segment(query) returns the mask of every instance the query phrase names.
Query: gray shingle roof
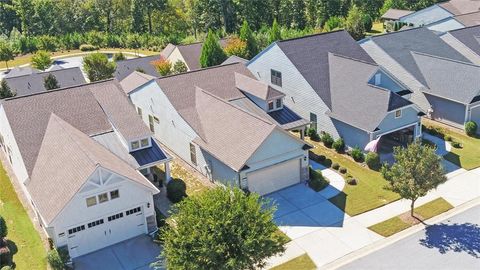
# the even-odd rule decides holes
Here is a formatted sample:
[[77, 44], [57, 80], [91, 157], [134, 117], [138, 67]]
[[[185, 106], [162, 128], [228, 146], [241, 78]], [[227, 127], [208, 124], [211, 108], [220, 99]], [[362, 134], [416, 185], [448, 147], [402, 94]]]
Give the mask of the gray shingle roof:
[[71, 67], [73, 68], [56, 69], [51, 71], [27, 73], [27, 74], [15, 76], [14, 77], [10, 76], [6, 77], [5, 80], [12, 90], [16, 91], [17, 96], [23, 96], [46, 91], [44, 84], [44, 78], [50, 74], [54, 75], [57, 80], [60, 87], [62, 88], [69, 87], [86, 83], [83, 73], [79, 67]]
[[342, 30], [327, 33], [319, 34], [293, 39], [276, 42], [280, 48], [295, 66], [307, 81], [322, 99], [329, 108], [331, 105], [331, 100], [329, 74], [328, 53], [336, 53], [371, 63], [375, 63], [370, 57], [355, 41], [346, 31]]
[[40, 70], [35, 69], [29, 66], [25, 67], [16, 67], [10, 70], [4, 77], [4, 78], [8, 78], [22, 76], [40, 72]]
[[395, 9], [389, 8], [381, 17], [382, 19], [397, 20], [398, 20], [402, 17], [410, 14], [414, 12], [414, 11], [407, 10]]
[[239, 73], [235, 73], [235, 84], [238, 89], [242, 91], [250, 94], [263, 100], [269, 100], [277, 98], [281, 98], [285, 96], [285, 94], [277, 90], [268, 84], [253, 78], [244, 75]]
[[468, 27], [478, 25], [480, 25], [480, 11], [476, 11], [478, 12], [474, 12], [457, 16], [454, 17], [454, 18], [465, 26]]
[[466, 14], [480, 10], [480, 1], [476, 0], [451, 0], [449, 1], [444, 3], [440, 3], [439, 5], [453, 14], [456, 15]]
[[[182, 56], [185, 61], [186, 65], [188, 66], [189, 70], [196, 70], [201, 68], [200, 61], [201, 52], [202, 50], [203, 42], [196, 42], [198, 43], [194, 43], [185, 45], [177, 45], [177, 47]], [[226, 46], [227, 41], [225, 39], [221, 39], [219, 42], [222, 47]]]
[[[477, 26], [469, 27], [457, 30], [451, 31], [449, 33], [458, 40], [478, 55], [480, 55], [480, 25]], [[480, 14], [479, 12], [479, 16], [480, 18]]]
[[151, 63], [153, 61], [160, 59], [160, 55], [156, 55], [152, 56], [149, 56], [130, 59], [123, 60], [117, 62], [117, 67], [115, 72], [115, 76], [118, 80], [122, 80], [136, 70], [140, 69], [146, 74], [156, 77], [160, 77], [160, 75]]
[[331, 117], [363, 130], [370, 131], [374, 131], [386, 116], [388, 112], [406, 106], [411, 105], [412, 103], [389, 90], [378, 87], [368, 84], [369, 79], [378, 71], [379, 67], [375, 64], [364, 62], [329, 53], [330, 73], [330, 79], [332, 99], [332, 105], [331, 112], [328, 113]]
[[480, 67], [472, 64], [419, 53], [413, 53], [413, 56], [420, 70], [428, 83], [429, 89], [425, 89], [424, 92], [433, 95], [445, 98], [459, 102], [463, 104], [470, 104], [476, 96], [480, 95]]
[[245, 64], [249, 61], [245, 59], [234, 55], [233, 55], [229, 57], [222, 63], [222, 65], [236, 63], [240, 63]]
[[136, 71], [135, 71], [119, 82], [122, 88], [127, 95], [137, 88], [152, 80], [154, 80], [158, 77], [156, 77]]
[[402, 66], [421, 83], [426, 86], [426, 82], [416, 64], [411, 53], [412, 51], [444, 57], [460, 61], [469, 62], [465, 57], [453, 48], [451, 47], [435, 34], [426, 28], [413, 28], [415, 29], [406, 30], [372, 37], [371, 39], [397, 62]]

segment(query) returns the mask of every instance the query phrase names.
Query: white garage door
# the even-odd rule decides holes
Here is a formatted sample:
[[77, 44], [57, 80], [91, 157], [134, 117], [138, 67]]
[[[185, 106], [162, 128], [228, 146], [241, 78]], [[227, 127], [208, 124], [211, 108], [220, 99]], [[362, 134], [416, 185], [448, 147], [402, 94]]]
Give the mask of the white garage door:
[[71, 257], [76, 257], [90, 253], [100, 249], [145, 233], [146, 231], [146, 224], [143, 212], [141, 207], [136, 207], [93, 221], [71, 228], [67, 231], [68, 241], [68, 246]]
[[247, 174], [248, 186], [250, 191], [259, 193], [260, 195], [264, 195], [295, 184], [300, 182], [300, 159], [294, 159], [271, 166]]

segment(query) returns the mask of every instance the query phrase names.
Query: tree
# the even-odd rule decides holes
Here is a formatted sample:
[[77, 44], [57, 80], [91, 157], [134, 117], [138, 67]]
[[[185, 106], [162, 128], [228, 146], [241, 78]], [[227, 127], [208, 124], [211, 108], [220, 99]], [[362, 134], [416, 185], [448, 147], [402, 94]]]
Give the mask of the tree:
[[249, 52], [247, 47], [247, 43], [238, 38], [234, 37], [235, 38], [230, 38], [227, 42], [226, 46], [225, 46], [224, 50], [227, 56], [231, 56], [233, 55], [241, 57], [246, 59], [249, 58]]
[[33, 24], [33, 18], [35, 13], [34, 8], [32, 1], [33, 0], [13, 0], [13, 6], [17, 15], [20, 19], [21, 25], [21, 32], [25, 35], [30, 35], [32, 30]]
[[151, 63], [155, 68], [160, 75], [165, 76], [170, 75], [172, 71], [172, 66], [169, 60], [164, 58], [165, 57], [160, 57], [160, 59], [152, 61]]
[[247, 21], [243, 21], [242, 27], [241, 27], [239, 36], [240, 40], [246, 43], [247, 54], [240, 57], [243, 57], [247, 59], [253, 58], [258, 52], [258, 48], [254, 37]]
[[267, 258], [284, 251], [284, 242], [276, 232], [278, 228], [273, 221], [274, 208], [268, 206], [266, 201], [254, 193], [248, 195], [238, 188], [227, 188], [219, 187], [194, 196], [186, 198], [175, 206], [169, 221], [162, 231], [163, 251], [157, 266], [165, 264], [168, 269], [253, 269], [264, 267]]
[[44, 76], [44, 86], [46, 90], [52, 90], [60, 88], [60, 86], [56, 78], [53, 74], [49, 73], [45, 78]]
[[119, 53], [115, 53], [113, 57], [113, 61], [116, 62], [126, 60], [126, 59], [125, 55], [121, 52], [117, 52]]
[[278, 41], [282, 39], [281, 34], [281, 32], [276, 19], [275, 19], [269, 32], [269, 36], [268, 43], [270, 44], [274, 42]]
[[88, 78], [92, 82], [112, 78], [116, 68], [116, 64], [113, 62], [109, 62], [107, 56], [101, 53], [93, 53], [84, 57], [83, 61], [83, 65]]
[[398, 194], [403, 198], [411, 201], [411, 210], [410, 212], [413, 218], [414, 212], [414, 204], [417, 199], [427, 194], [431, 190], [436, 188], [447, 180], [442, 164], [442, 158], [435, 153], [435, 148], [424, 146], [419, 142], [410, 144], [407, 148], [398, 147], [394, 148], [394, 152], [395, 162], [391, 168], [384, 166], [382, 169], [382, 174], [389, 184], [388, 189]]
[[186, 65], [183, 61], [179, 60], [178, 60], [174, 63], [173, 68], [173, 73], [176, 74], [183, 73], [188, 71], [188, 69]]
[[5, 79], [3, 79], [0, 84], [0, 99], [11, 98], [9, 97], [13, 97], [17, 94], [13, 91], [12, 91], [7, 82]]
[[364, 15], [360, 9], [355, 5], [353, 5], [349, 11], [345, 22], [345, 28], [355, 40], [359, 40], [365, 37], [365, 27], [363, 17], [364, 19]]
[[214, 31], [209, 30], [205, 41], [203, 44], [201, 53], [200, 60], [201, 67], [208, 67], [218, 65], [222, 63], [226, 58], [226, 56], [222, 48], [219, 43], [217, 35], [212, 32]]
[[49, 53], [45, 51], [41, 50], [37, 52], [32, 56], [32, 66], [40, 70], [45, 70], [51, 66], [53, 62]]
[[0, 217], [0, 241], [7, 236], [8, 232], [8, 231], [7, 225], [5, 220], [1, 215]]
[[145, 31], [144, 11], [143, 0], [132, 0], [131, 3], [131, 14], [132, 18], [131, 23], [131, 30], [136, 33], [141, 33]]
[[5, 62], [8, 71], [8, 61], [13, 60], [14, 58], [14, 54], [13, 50], [10, 45], [6, 42], [0, 42], [0, 61]]

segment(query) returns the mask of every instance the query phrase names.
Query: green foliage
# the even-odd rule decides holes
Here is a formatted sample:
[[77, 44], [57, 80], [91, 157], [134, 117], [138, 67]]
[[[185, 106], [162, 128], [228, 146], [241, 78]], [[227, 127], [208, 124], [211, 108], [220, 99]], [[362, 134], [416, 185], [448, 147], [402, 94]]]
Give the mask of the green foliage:
[[44, 85], [46, 90], [51, 90], [60, 88], [60, 86], [56, 78], [53, 74], [50, 73], [49, 75], [44, 78]]
[[0, 217], [0, 240], [6, 237], [8, 233], [8, 230], [7, 225], [5, 220], [1, 215]]
[[212, 32], [214, 31], [209, 30], [205, 41], [202, 47], [201, 55], [200, 60], [201, 67], [208, 67], [218, 65], [222, 63], [227, 57], [219, 43], [217, 35]]
[[406, 148], [398, 147], [394, 148], [394, 154], [395, 162], [390, 168], [385, 165], [382, 169], [382, 173], [384, 177], [389, 183], [388, 189], [398, 194], [403, 198], [411, 201], [411, 215], [413, 216], [414, 203], [419, 198], [426, 195], [430, 191], [447, 180], [444, 169], [442, 165], [442, 157], [438, 156], [433, 148], [424, 146], [419, 143], [413, 143]]
[[188, 71], [188, 69], [186, 65], [183, 61], [179, 60], [178, 60], [174, 63], [173, 68], [173, 73], [176, 74], [183, 73]]
[[331, 169], [338, 170], [340, 167], [341, 166], [337, 163], [333, 163], [331, 167], [333, 168]]
[[116, 62], [126, 60], [126, 59], [125, 55], [121, 52], [117, 52], [119, 53], [115, 53], [113, 57], [113, 61]]
[[13, 91], [12, 91], [8, 84], [6, 80], [1, 80], [0, 85], [0, 99], [11, 98], [9, 97], [13, 97], [17, 94]]
[[326, 132], [322, 134], [321, 139], [321, 140], [327, 148], [331, 148], [334, 142], [334, 140], [332, 136], [328, 133], [326, 133]]
[[357, 162], [363, 162], [364, 160], [364, 154], [360, 148], [358, 147], [356, 147], [352, 149], [351, 154], [352, 158]]
[[329, 185], [329, 181], [325, 179], [325, 178], [320, 170], [314, 170], [310, 167], [309, 166], [310, 179], [308, 183], [309, 187], [316, 191], [317, 192], [323, 189], [327, 186]]
[[282, 40], [281, 32], [278, 24], [276, 18], [273, 22], [271, 29], [269, 30], [268, 43], [269, 44], [270, 44], [277, 41]]
[[344, 23], [344, 18], [336, 16], [332, 16], [326, 21], [324, 25], [323, 30], [327, 32], [335, 30], [343, 27]]
[[227, 56], [231, 56], [233, 55], [248, 59], [250, 54], [247, 47], [247, 43], [239, 38], [233, 37], [228, 40], [224, 50]]
[[101, 53], [92, 53], [84, 57], [83, 62], [83, 66], [88, 78], [92, 82], [112, 78], [116, 68], [116, 64], [113, 62], [109, 62], [107, 56]]
[[333, 143], [332, 147], [339, 153], [343, 152], [345, 147], [344, 139], [340, 138], [338, 139]]
[[307, 136], [309, 136], [311, 140], [315, 141], [319, 141], [320, 139], [320, 138], [316, 130], [316, 129], [311, 127], [307, 131]]
[[255, 269], [264, 267], [267, 259], [272, 256], [284, 251], [282, 238], [277, 232], [277, 227], [273, 220], [274, 209], [263, 198], [252, 192], [249, 196], [237, 188], [230, 188], [218, 187], [188, 198], [175, 206], [167, 226], [162, 229], [163, 250], [162, 255], [162, 261], [157, 262], [155, 266], [163, 266], [170, 269]]
[[366, 31], [363, 19], [365, 15], [364, 14], [356, 5], [353, 5], [350, 9], [346, 18], [345, 23], [345, 28], [355, 40], [359, 40], [365, 37], [365, 31]]
[[57, 47], [57, 39], [51, 36], [46, 35], [42, 35], [37, 38], [37, 48], [40, 50], [49, 51], [47, 52], [52, 52], [56, 51]]
[[64, 249], [53, 249], [47, 252], [47, 260], [49, 264], [53, 270], [64, 270], [65, 268], [65, 264], [69, 259], [68, 251]]
[[364, 14], [363, 18], [362, 16], [362, 20], [364, 27], [365, 31], [367, 32], [371, 31], [371, 30], [373, 26], [373, 21], [372, 17], [368, 14]]
[[167, 185], [167, 196], [170, 201], [174, 203], [177, 203], [181, 201], [185, 198], [187, 197], [186, 190], [186, 185], [184, 181], [180, 179], [172, 179]]
[[169, 60], [166, 59], [162, 57], [160, 59], [152, 61], [151, 63], [155, 68], [160, 75], [165, 76], [170, 75], [172, 72], [172, 66]]
[[478, 127], [477, 123], [473, 121], [470, 121], [465, 123], [465, 133], [469, 136], [474, 136], [476, 134]]
[[5, 62], [8, 70], [8, 61], [13, 60], [14, 58], [14, 53], [9, 43], [5, 42], [0, 40], [0, 61]]
[[339, 171], [341, 174], [346, 174], [347, 173], [347, 169], [343, 167], [341, 167], [340, 166]]
[[378, 154], [373, 152], [368, 152], [365, 158], [365, 161], [368, 167], [373, 170], [378, 170], [381, 168], [381, 164], [379, 155]]
[[253, 58], [258, 52], [258, 48], [256, 42], [249, 25], [246, 20], [244, 21], [240, 30], [240, 34], [239, 36], [240, 40], [246, 43], [246, 46], [247, 54], [243, 56], [239, 56], [248, 59]]
[[98, 47], [88, 44], [84, 44], [80, 45], [79, 49], [82, 51], [94, 51], [98, 50]]
[[47, 51], [39, 50], [41, 51], [37, 51], [32, 57], [32, 64], [34, 68], [41, 70], [45, 70], [51, 66], [53, 62], [52, 58], [51, 60], [51, 55]]

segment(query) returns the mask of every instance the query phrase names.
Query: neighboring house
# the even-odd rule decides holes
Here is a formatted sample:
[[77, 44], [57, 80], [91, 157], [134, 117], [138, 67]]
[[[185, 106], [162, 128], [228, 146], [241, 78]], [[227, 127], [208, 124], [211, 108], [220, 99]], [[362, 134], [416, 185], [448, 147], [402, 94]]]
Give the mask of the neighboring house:
[[235, 55], [233, 55], [229, 57], [221, 64], [224, 65], [235, 63], [240, 63], [245, 64], [249, 61], [248, 60]]
[[[203, 44], [203, 42], [194, 43], [185, 45], [178, 45], [168, 44], [166, 48], [162, 51], [162, 55], [171, 62], [172, 65], [179, 60], [185, 63], [187, 67], [188, 71], [196, 70], [201, 68], [200, 62], [200, 58]], [[227, 43], [227, 39], [220, 39], [219, 43], [223, 47], [225, 47]]]
[[160, 191], [149, 180], [151, 166], [165, 163], [167, 169], [169, 159], [161, 149], [146, 126], [142, 123], [135, 110], [117, 83], [110, 80], [100, 82], [3, 100], [0, 107], [0, 148], [4, 151], [24, 194], [31, 203], [40, 224], [56, 247], [66, 247], [71, 257], [77, 257], [142, 234], [151, 233], [157, 229], [154, 208], [153, 195]]
[[398, 78], [414, 92], [409, 99], [419, 106], [434, 119], [459, 128], [463, 128], [465, 121], [478, 121], [477, 112], [480, 108], [477, 107], [480, 81], [480, 67], [472, 64], [466, 57], [450, 46], [434, 33], [426, 28], [416, 28], [408, 30], [372, 37], [361, 42], [361, 46], [367, 51], [374, 60]]
[[291, 108], [301, 116], [311, 120], [311, 126], [319, 131], [330, 133], [335, 138], [343, 138], [347, 146], [352, 148], [357, 146], [363, 149], [371, 141], [384, 136], [384, 149], [391, 152], [390, 146], [396, 142], [403, 145], [418, 137], [421, 133], [419, 116], [420, 110], [401, 96], [407, 96], [412, 92], [382, 68], [378, 66], [347, 32], [342, 30], [333, 32], [280, 41], [272, 44], [249, 62], [247, 66], [258, 79], [275, 87], [286, 95], [285, 104]]
[[476, 65], [480, 65], [480, 25], [478, 25], [448, 32], [440, 36], [443, 41], [444, 41], [463, 55], [469, 60]]
[[158, 55], [150, 56], [121, 60], [116, 62], [117, 65], [115, 73], [115, 79], [122, 80], [133, 72], [137, 71], [153, 76], [158, 77], [161, 75], [157, 71], [155, 67], [151, 63], [154, 61], [159, 60], [162, 56], [162, 54]]
[[22, 96], [47, 91], [44, 84], [47, 76], [51, 74], [56, 78], [58, 84], [61, 88], [79, 85], [86, 83], [85, 79], [81, 70], [79, 67], [71, 67], [73, 68], [54, 69], [56, 70], [42, 72], [32, 68], [16, 68], [9, 72], [4, 79], [7, 83], [13, 92], [15, 92], [17, 96]]
[[310, 146], [285, 130], [303, 130], [308, 123], [283, 105], [283, 93], [263, 83], [257, 81], [243, 64], [238, 63], [208, 68], [160, 78], [147, 78], [136, 72], [122, 81], [122, 86], [156, 137], [160, 141], [198, 171], [213, 181], [228, 185], [234, 185], [264, 195], [308, 179], [308, 150]]
[[382, 21], [398, 21], [400, 18], [410, 14], [414, 12], [415, 11], [397, 9], [389, 8], [381, 17]]

